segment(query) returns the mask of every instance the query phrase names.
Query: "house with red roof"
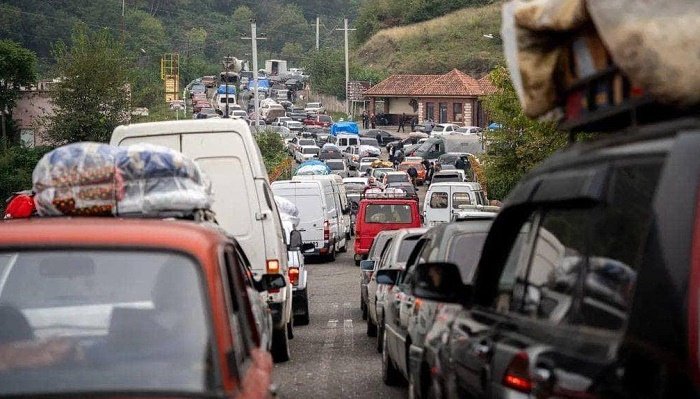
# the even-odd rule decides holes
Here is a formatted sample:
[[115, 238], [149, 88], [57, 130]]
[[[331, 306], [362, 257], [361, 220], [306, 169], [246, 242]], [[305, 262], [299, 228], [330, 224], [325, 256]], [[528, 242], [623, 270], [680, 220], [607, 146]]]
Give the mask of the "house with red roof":
[[422, 124], [428, 117], [437, 123], [454, 123], [466, 126], [486, 126], [488, 122], [481, 103], [483, 97], [496, 91], [487, 75], [478, 80], [454, 68], [451, 72], [441, 75], [393, 75], [373, 86], [363, 94], [370, 100], [369, 113], [382, 113], [388, 115], [391, 124], [398, 124], [399, 117], [404, 113], [408, 116], [417, 116], [418, 124]]

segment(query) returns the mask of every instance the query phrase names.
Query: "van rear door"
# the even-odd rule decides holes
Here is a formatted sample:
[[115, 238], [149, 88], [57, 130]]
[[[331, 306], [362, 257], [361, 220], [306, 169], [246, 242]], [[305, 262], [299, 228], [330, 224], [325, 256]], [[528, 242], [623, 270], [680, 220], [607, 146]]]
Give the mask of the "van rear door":
[[308, 243], [313, 243], [316, 248], [322, 248], [324, 239], [324, 208], [321, 201], [321, 194], [319, 185], [314, 183], [294, 183], [285, 184], [273, 184], [272, 189], [275, 195], [282, 196], [295, 204], [298, 208], [300, 221], [297, 228], [301, 233], [303, 242]]
[[439, 223], [449, 222], [451, 220], [450, 197], [451, 192], [449, 187], [439, 187], [432, 190], [426, 195], [424, 208], [425, 216], [425, 225], [430, 226]]

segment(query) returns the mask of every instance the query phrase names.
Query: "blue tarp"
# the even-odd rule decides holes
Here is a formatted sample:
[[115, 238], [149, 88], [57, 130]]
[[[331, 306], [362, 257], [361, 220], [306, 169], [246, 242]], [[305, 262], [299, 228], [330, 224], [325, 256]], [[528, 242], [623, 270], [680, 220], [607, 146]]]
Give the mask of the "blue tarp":
[[359, 134], [359, 130], [358, 126], [356, 122], [336, 122], [331, 126], [330, 131], [331, 135], [335, 136], [340, 133]]
[[323, 162], [318, 160], [309, 160], [311, 161], [306, 161], [300, 164], [296, 170], [294, 175], [327, 175], [331, 173], [331, 169]]
[[488, 124], [488, 129], [493, 130], [497, 130], [503, 127], [502, 126], [502, 125], [494, 122], [489, 125]]
[[[217, 90], [217, 93], [220, 94], [226, 94], [226, 90], [227, 86], [225, 85], [220, 85]], [[229, 84], [228, 87], [228, 93], [231, 94], [236, 94], [236, 89], [234, 84]]]
[[[265, 79], [258, 79], [258, 89], [267, 89], [271, 86], [269, 80]], [[248, 88], [249, 90], [253, 90], [254, 86], [254, 82], [251, 78], [248, 83]]]

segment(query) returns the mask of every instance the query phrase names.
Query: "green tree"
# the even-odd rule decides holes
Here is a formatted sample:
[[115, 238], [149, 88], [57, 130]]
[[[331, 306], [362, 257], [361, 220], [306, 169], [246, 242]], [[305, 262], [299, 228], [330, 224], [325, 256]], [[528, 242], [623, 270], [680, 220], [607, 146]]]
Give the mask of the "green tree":
[[[0, 113], [6, 109], [11, 113], [19, 94], [20, 86], [26, 86], [36, 82], [36, 67], [37, 59], [34, 53], [15, 42], [8, 40], [0, 40]], [[10, 131], [10, 124], [7, 122], [5, 126], [0, 127], [5, 132]], [[12, 119], [10, 114], [8, 121]]]
[[286, 42], [282, 48], [280, 54], [283, 59], [287, 60], [292, 63], [300, 63], [303, 59], [304, 51], [300, 43], [294, 42]]
[[32, 175], [34, 168], [43, 155], [51, 149], [47, 147], [29, 148], [22, 146], [15, 146], [10, 148], [5, 152], [0, 155], [0, 210], [4, 211], [5, 201], [12, 193], [32, 188]]
[[83, 25], [79, 25], [74, 29], [70, 47], [61, 41], [56, 44], [54, 50], [56, 69], [61, 81], [52, 92], [52, 99], [56, 107], [55, 113], [49, 119], [49, 138], [57, 144], [81, 141], [91, 141], [104, 142], [108, 141], [114, 128], [127, 120], [130, 111], [129, 96], [129, 71], [132, 64], [120, 42], [106, 30], [91, 32]]
[[485, 98], [485, 106], [491, 121], [501, 124], [501, 128], [497, 130], [489, 130], [486, 135], [488, 142], [487, 152], [484, 162], [484, 168], [491, 198], [503, 199], [517, 183], [523, 175], [558, 149], [563, 148], [567, 142], [567, 136], [561, 132], [557, 132], [554, 124], [531, 119], [524, 115], [511, 81], [507, 69], [500, 67], [491, 72], [490, 78], [499, 91]]

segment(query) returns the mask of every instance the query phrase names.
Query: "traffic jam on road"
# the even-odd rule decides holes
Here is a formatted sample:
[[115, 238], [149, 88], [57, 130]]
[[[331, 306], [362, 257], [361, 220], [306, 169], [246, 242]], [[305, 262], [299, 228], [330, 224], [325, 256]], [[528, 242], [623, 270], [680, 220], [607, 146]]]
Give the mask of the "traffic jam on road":
[[[520, 77], [523, 112], [534, 118], [558, 108], [571, 145], [534, 167], [502, 202], [490, 199], [479, 172], [486, 161], [490, 130], [444, 124], [409, 132], [362, 128], [352, 120], [334, 121], [321, 102], [301, 102], [296, 93], [307, 77], [299, 69], [273, 93], [269, 87], [242, 100], [234, 85], [252, 86], [240, 71], [205, 76], [188, 87], [192, 119], [117, 126], [108, 144], [72, 143], [51, 150], [35, 165], [32, 188], [8, 199], [0, 237], [0, 395], [12, 397], [267, 397], [554, 398], [700, 398], [700, 165], [697, 108], [688, 107], [698, 88], [679, 88], [671, 99], [665, 87], [643, 90], [635, 81], [663, 83], [623, 62], [614, 51], [633, 41], [637, 52], [656, 55], [658, 44], [639, 37], [626, 43], [607, 25], [606, 4], [590, 1], [584, 30], [553, 8], [536, 8], [541, 17], [528, 26], [516, 18], [518, 2], [508, 3], [504, 12], [504, 40], [515, 40], [515, 27], [541, 40], [524, 49], [511, 42], [521, 59], [510, 72]], [[271, 181], [255, 137], [264, 131], [278, 133], [293, 167], [291, 178]], [[608, 43], [605, 68], [591, 72], [580, 58], [594, 38]], [[556, 23], [576, 40], [553, 43], [551, 36]], [[564, 54], [547, 72], [532, 71], [553, 58], [551, 47]], [[674, 63], [656, 58], [655, 68], [674, 72]], [[579, 132], [600, 132], [596, 139], [576, 140]], [[554, 82], [566, 66], [566, 91]], [[667, 31], [669, 43], [679, 38]]]

